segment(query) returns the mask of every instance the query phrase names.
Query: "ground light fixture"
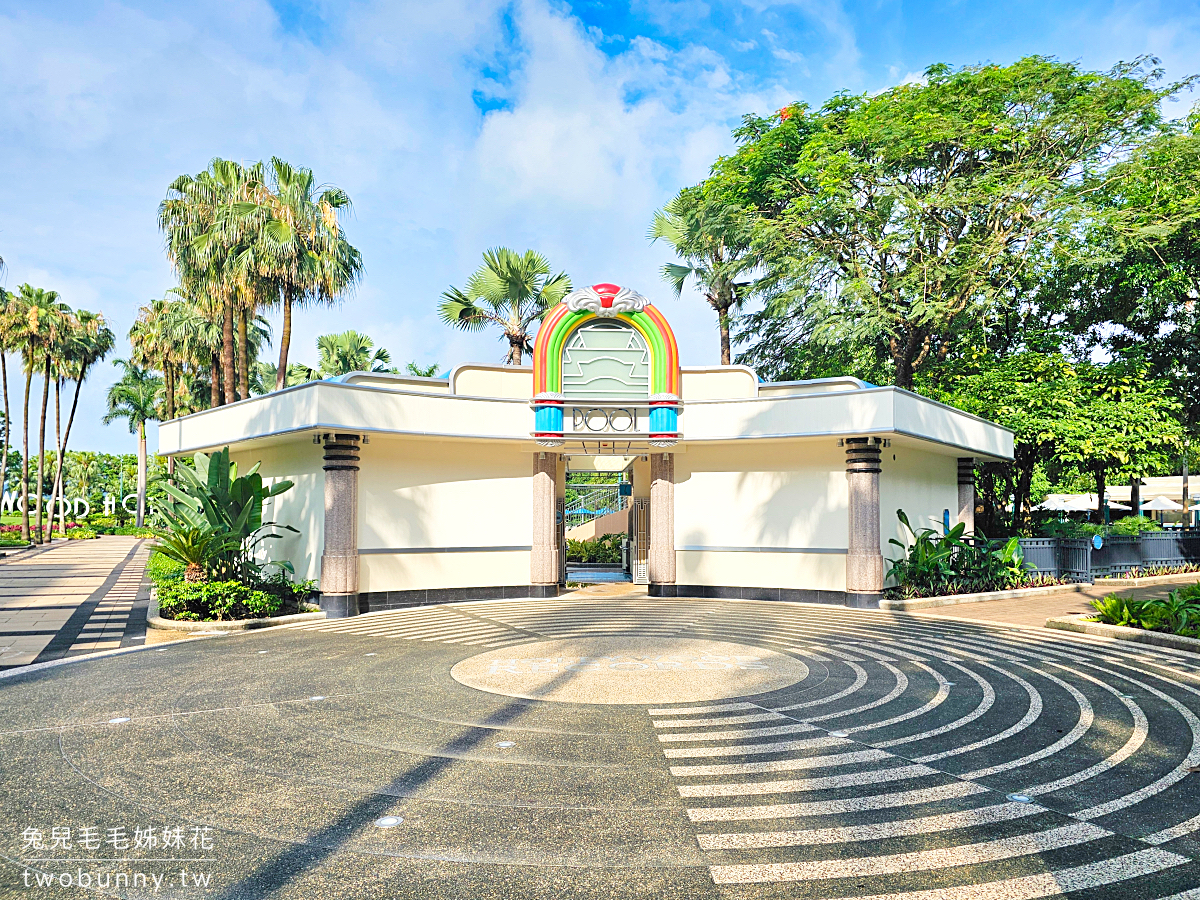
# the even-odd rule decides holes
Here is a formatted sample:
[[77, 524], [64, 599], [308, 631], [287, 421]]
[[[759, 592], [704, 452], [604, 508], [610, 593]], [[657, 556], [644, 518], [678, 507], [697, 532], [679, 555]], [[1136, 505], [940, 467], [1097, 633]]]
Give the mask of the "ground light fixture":
[[828, 731], [829, 736], [840, 738], [844, 738], [849, 736], [848, 732], [841, 730]]
[[496, 746], [500, 748], [510, 748], [516, 746], [516, 743], [512, 741], [501, 741], [497, 742]]
[[115, 717], [109, 720], [108, 720], [107, 724], [122, 724], [131, 721], [130, 717]]
[[1011, 793], [1006, 795], [1006, 799], [1012, 802], [1023, 803], [1033, 803], [1033, 798], [1027, 795], [1019, 793]]
[[403, 823], [403, 817], [388, 815], [375, 820], [374, 824], [380, 828], [390, 828], [395, 827]]

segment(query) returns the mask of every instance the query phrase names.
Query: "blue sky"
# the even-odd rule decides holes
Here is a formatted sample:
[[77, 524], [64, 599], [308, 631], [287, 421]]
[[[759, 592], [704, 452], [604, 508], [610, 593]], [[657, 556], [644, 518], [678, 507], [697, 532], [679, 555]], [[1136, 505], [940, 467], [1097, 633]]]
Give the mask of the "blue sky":
[[[537, 247], [579, 284], [613, 280], [640, 289], [664, 309], [679, 334], [685, 364], [715, 363], [718, 353], [714, 316], [696, 297], [673, 301], [656, 273], [667, 254], [644, 239], [651, 214], [681, 186], [701, 179], [716, 156], [731, 149], [730, 130], [746, 112], [765, 113], [798, 99], [818, 105], [836, 90], [874, 91], [917, 76], [931, 63], [1007, 62], [1026, 54], [1054, 55], [1100, 69], [1147, 52], [1160, 57], [1172, 79], [1200, 71], [1200, 5], [1192, 3], [901, 2], [638, 0], [624, 3], [469, 0], [430, 2], [61, 2], [0, 3], [0, 250], [9, 267], [2, 282], [10, 289], [24, 282], [57, 290], [70, 305], [103, 311], [122, 336], [140, 306], [174, 284], [155, 223], [156, 207], [173, 177], [202, 170], [214, 155], [251, 161], [277, 154], [348, 191], [356, 204], [346, 230], [364, 255], [367, 277], [340, 309], [307, 311], [297, 317], [292, 358], [314, 363], [316, 334], [353, 327], [370, 334], [400, 362], [501, 361], [505, 349], [492, 336], [455, 333], [439, 323], [433, 311], [442, 289], [463, 282], [487, 246]], [[122, 425], [102, 426], [103, 393], [114, 372], [105, 365], [85, 385], [73, 448], [131, 452], [135, 442]]]

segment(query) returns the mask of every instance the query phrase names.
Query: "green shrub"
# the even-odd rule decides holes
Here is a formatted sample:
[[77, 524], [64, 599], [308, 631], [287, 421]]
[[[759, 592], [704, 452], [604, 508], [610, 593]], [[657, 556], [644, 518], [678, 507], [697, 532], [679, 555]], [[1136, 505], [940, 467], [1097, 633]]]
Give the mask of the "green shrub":
[[183, 580], [186, 565], [171, 559], [156, 550], [151, 555], [146, 566], [145, 573], [157, 586]]
[[286, 572], [280, 571], [273, 575], [256, 579], [253, 583], [254, 588], [279, 598], [281, 606], [300, 608], [306, 603], [317, 600], [320, 593], [317, 580], [309, 580], [294, 582], [290, 580]]
[[1200, 629], [1200, 585], [1193, 585], [1179, 590], [1172, 590], [1166, 598], [1133, 599], [1110, 594], [1091, 603], [1097, 614], [1094, 619], [1106, 624], [1160, 631], [1195, 637]]
[[167, 619], [202, 621], [254, 618], [271, 616], [281, 608], [282, 602], [278, 596], [254, 589], [238, 581], [206, 582], [193, 583], [179, 581], [159, 586], [158, 593], [160, 615]]
[[67, 530], [67, 538], [70, 540], [78, 540], [95, 539], [99, 536], [96, 531], [88, 527], [84, 526]]
[[113, 534], [120, 524], [115, 517], [94, 515], [88, 517], [86, 521], [88, 526], [99, 534]]
[[141, 538], [155, 538], [160, 536], [163, 532], [160, 530], [147, 527], [143, 527], [139, 528], [132, 525], [116, 527], [110, 534], [125, 536], [133, 536]]
[[569, 562], [614, 564], [620, 563], [622, 540], [625, 535], [619, 532], [608, 534], [594, 540], [567, 540], [567, 558]]
[[1157, 522], [1142, 515], [1130, 516], [1114, 521], [1109, 532], [1115, 535], [1139, 535], [1144, 532], [1156, 532], [1162, 530], [1162, 526]]
[[909, 536], [904, 543], [895, 539], [888, 541], [903, 551], [904, 555], [892, 561], [886, 577], [897, 584], [889, 592], [907, 598], [1003, 590], [1015, 587], [1027, 577], [1023, 555], [1017, 536], [1004, 541], [986, 539], [981, 536], [974, 539], [965, 538], [965, 524], [959, 523], [944, 535], [931, 528], [914, 531], [904, 510], [897, 510], [897, 517]]

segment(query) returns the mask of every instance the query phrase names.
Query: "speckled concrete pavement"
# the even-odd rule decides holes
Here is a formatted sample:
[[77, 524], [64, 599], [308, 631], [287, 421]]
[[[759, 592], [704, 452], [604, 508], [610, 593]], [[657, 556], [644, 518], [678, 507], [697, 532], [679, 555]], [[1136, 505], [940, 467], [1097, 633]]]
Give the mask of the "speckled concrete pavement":
[[[1200, 889], [1200, 669], [1188, 655], [1088, 638], [873, 611], [771, 603], [600, 599], [491, 602], [407, 610], [174, 644], [0, 677], [0, 897], [80, 897], [79, 882], [120, 897], [222, 898], [865, 898], [897, 900], [1001, 900], [1050, 897], [1196, 900]], [[659, 670], [678, 683], [680, 672], [697, 674], [687, 702], [612, 704], [630, 684], [651, 684]], [[763, 672], [765, 692], [721, 697], [721, 673]], [[499, 676], [475, 689], [453, 678], [450, 670], [484, 653], [486, 660], [461, 670]], [[531, 684], [546, 696], [571, 696], [572, 702], [522, 699]]]

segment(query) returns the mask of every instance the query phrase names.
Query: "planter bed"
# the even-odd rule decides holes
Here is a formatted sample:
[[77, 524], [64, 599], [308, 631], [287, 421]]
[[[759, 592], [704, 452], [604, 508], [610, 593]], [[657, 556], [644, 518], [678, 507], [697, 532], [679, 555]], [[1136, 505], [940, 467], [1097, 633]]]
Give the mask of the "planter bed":
[[1104, 587], [1118, 587], [1122, 586], [1131, 587], [1149, 586], [1163, 584], [1186, 584], [1200, 581], [1200, 572], [1192, 572], [1130, 578], [1124, 578], [1104, 577], [1095, 579], [1094, 585]]
[[293, 623], [322, 620], [326, 618], [325, 611], [315, 611], [288, 615], [254, 619], [203, 621], [166, 619], [159, 616], [159, 609], [156, 592], [152, 591], [147, 611], [147, 624], [149, 628], [190, 632], [231, 632], [266, 628]]
[[880, 609], [899, 611], [917, 610], [952, 605], [1000, 600], [1027, 598], [1064, 593], [1073, 593], [1083, 591], [1092, 585], [1084, 583], [1069, 584], [1024, 588], [1001, 591], [938, 596], [903, 600], [884, 599], [880, 601]]
[[1130, 627], [1110, 625], [1090, 620], [1087, 614], [1048, 618], [1045, 625], [1049, 628], [1141, 643], [1196, 653], [1200, 651], [1200, 639]]

